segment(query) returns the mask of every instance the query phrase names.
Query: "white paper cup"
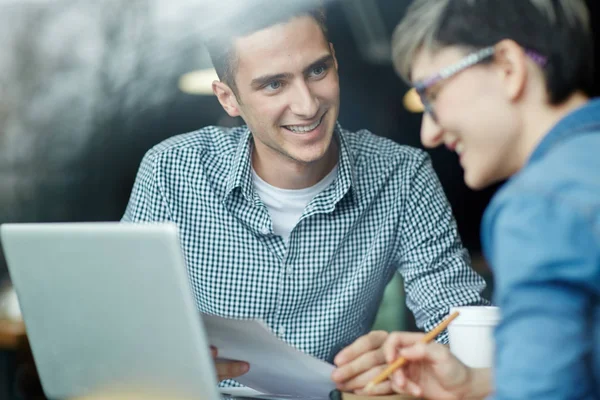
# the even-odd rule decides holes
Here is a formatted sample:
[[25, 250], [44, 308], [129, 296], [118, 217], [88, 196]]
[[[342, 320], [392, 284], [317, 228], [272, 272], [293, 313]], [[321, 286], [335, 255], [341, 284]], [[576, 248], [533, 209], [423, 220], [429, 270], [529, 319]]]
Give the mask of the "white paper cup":
[[488, 368], [493, 366], [494, 360], [494, 350], [495, 348], [493, 335], [494, 329], [500, 319], [500, 311], [498, 307], [475, 306], [468, 306], [466, 307], [453, 307], [450, 312], [459, 311], [459, 315], [456, 319], [452, 321], [448, 327], [450, 350], [455, 356], [467, 366], [475, 368]]

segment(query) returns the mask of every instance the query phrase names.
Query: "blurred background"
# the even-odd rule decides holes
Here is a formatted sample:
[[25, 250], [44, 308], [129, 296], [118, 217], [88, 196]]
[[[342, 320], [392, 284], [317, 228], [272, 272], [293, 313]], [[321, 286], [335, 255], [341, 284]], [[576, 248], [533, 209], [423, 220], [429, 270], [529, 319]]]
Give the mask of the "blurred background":
[[[210, 59], [202, 46], [202, 38], [234, 16], [243, 16], [249, 7], [264, 7], [265, 12], [275, 12], [284, 3], [270, 0], [0, 0], [0, 222], [117, 221], [123, 215], [141, 158], [150, 147], [171, 136], [209, 125], [237, 126], [243, 121], [228, 117], [209, 90], [213, 75]], [[408, 88], [394, 73], [390, 58], [390, 36], [411, 0], [329, 0], [324, 2], [328, 17], [327, 24], [340, 66], [341, 103], [340, 123], [349, 130], [367, 129], [403, 144], [420, 147], [419, 134], [421, 114], [409, 112], [402, 101]], [[490, 282], [489, 295], [493, 287], [492, 279], [480, 254], [479, 225], [483, 210], [497, 187], [479, 192], [470, 191], [463, 183], [461, 169], [455, 154], [444, 149], [428, 150], [454, 211], [463, 241], [473, 256], [475, 268]], [[385, 329], [414, 329], [410, 314], [405, 310], [400, 281], [393, 280], [376, 325]], [[600, 3], [596, 0], [589, 0], [594, 29], [598, 38]], [[0, 250], [0, 282], [9, 283], [5, 262]], [[297, 0], [292, 6], [307, 7], [316, 4], [316, 0]], [[0, 364], [11, 374], [9, 361], [3, 361], [0, 349]], [[596, 39], [596, 53], [589, 56], [598, 59], [600, 39]], [[0, 399], [4, 394], [0, 375]]]

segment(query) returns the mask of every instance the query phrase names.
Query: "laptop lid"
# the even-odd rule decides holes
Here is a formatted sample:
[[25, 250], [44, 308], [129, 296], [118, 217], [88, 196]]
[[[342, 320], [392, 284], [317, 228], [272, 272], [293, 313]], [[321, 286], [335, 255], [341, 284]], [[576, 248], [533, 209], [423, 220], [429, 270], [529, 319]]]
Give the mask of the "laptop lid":
[[128, 392], [161, 393], [188, 398], [213, 400], [219, 399], [216, 375], [200, 317], [195, 306], [175, 225], [165, 224], [92, 223], [40, 223], [34, 224], [2, 224], [0, 234], [11, 278], [19, 299], [31, 347], [45, 393], [50, 398], [70, 398], [112, 391]]

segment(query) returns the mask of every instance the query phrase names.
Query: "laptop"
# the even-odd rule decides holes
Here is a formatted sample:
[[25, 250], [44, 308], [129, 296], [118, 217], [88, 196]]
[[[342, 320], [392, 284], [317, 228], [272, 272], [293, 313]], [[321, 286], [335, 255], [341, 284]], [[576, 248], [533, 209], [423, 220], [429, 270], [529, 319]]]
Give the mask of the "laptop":
[[181, 249], [176, 226], [171, 224], [138, 224], [105, 222], [101, 223], [53, 223], [3, 224], [0, 228], [0, 235], [12, 282], [17, 293], [33, 354], [45, 394], [52, 399], [68, 399], [106, 393], [136, 393], [166, 395], [171, 399], [221, 400], [214, 367], [200, 316], [196, 308]]

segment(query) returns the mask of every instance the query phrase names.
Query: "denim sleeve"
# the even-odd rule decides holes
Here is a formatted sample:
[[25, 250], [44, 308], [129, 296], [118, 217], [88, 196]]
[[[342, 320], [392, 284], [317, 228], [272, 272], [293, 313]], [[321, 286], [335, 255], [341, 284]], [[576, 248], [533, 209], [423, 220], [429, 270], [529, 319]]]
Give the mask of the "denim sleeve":
[[159, 222], [171, 220], [171, 214], [169, 208], [159, 184], [159, 155], [151, 149], [144, 157], [139, 168], [129, 201], [125, 212], [122, 218], [121, 222]]
[[[428, 331], [432, 329], [446, 317], [451, 306], [470, 305], [486, 305], [490, 303], [480, 295], [485, 288], [485, 281], [470, 266], [469, 256], [460, 239], [450, 205], [428, 157], [424, 157], [411, 178], [410, 197], [405, 207], [401, 233], [400, 266], [399, 270], [403, 276], [407, 298], [407, 305], [414, 314], [418, 327]], [[438, 342], [447, 343], [447, 333], [445, 330], [438, 338]]]
[[594, 298], [600, 294], [600, 274], [598, 262], [598, 248], [590, 216], [583, 210], [563, 199], [521, 193], [498, 205], [485, 216], [483, 235], [490, 237], [484, 244], [495, 275], [495, 302], [501, 308], [502, 320], [495, 332], [496, 345], [495, 400], [522, 399], [533, 400], [584, 399], [593, 398], [590, 353], [593, 343], [591, 324]]

